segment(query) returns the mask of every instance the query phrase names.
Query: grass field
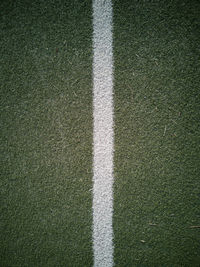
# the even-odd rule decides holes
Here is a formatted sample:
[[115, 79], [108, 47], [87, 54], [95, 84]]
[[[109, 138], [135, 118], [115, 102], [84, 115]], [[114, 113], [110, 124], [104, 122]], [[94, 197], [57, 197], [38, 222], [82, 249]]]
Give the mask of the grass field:
[[[0, 267], [93, 266], [92, 235], [92, 142], [93, 138], [92, 75], [92, 0], [52, 0], [48, 1], [40, 0], [2, 0], [0, 4], [0, 53], [1, 138], [0, 221]], [[114, 262], [116, 267], [153, 266], [200, 266], [200, 240], [199, 229], [192, 226], [200, 226], [200, 184], [199, 180], [200, 168], [199, 164], [200, 146], [200, 44], [199, 1], [191, 0], [159, 1], [113, 0], [114, 100], [114, 131], [115, 135], [114, 150], [114, 209], [113, 220], [114, 242]]]
[[199, 247], [199, 230], [190, 229], [190, 225], [199, 225], [199, 177], [200, 117], [199, 106], [200, 102], [199, 93], [199, 43], [199, 31], [197, 27], [199, 7], [196, 1], [170, 1], [164, 4], [160, 1], [140, 1], [136, 2], [124, 1], [122, 6], [121, 1], [114, 1], [115, 5], [114, 17], [115, 89], [115, 171], [114, 209], [115, 259], [116, 266], [199, 266], [200, 260], [198, 253]]

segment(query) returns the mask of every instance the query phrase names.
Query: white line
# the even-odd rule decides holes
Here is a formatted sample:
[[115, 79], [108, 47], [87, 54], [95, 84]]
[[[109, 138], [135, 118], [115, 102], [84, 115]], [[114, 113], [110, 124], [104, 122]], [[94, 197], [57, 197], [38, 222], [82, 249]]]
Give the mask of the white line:
[[112, 4], [111, 0], [93, 0], [93, 74], [93, 158], [93, 242], [94, 264], [95, 267], [109, 267], [113, 266], [113, 230], [112, 226], [113, 204], [113, 146], [114, 142], [113, 117], [113, 63], [112, 40]]

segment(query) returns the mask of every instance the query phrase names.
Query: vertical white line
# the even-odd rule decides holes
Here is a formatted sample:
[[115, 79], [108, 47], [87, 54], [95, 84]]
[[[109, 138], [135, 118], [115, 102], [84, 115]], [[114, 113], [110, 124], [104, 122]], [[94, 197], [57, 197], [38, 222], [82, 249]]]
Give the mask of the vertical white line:
[[113, 149], [114, 142], [113, 117], [113, 62], [112, 39], [112, 4], [111, 0], [93, 0], [93, 128], [93, 209], [93, 241], [94, 263], [95, 267], [113, 267], [113, 230], [112, 226], [113, 204]]

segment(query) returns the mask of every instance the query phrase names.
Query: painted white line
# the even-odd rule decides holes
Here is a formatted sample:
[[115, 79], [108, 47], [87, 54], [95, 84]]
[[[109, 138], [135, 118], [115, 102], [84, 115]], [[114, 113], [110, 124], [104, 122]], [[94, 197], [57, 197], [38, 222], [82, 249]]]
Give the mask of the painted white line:
[[114, 179], [113, 174], [114, 133], [113, 126], [113, 64], [112, 37], [112, 4], [111, 0], [93, 0], [93, 74], [93, 156], [93, 242], [94, 264], [95, 267], [109, 267], [113, 266], [113, 230], [112, 226], [113, 206], [113, 183]]

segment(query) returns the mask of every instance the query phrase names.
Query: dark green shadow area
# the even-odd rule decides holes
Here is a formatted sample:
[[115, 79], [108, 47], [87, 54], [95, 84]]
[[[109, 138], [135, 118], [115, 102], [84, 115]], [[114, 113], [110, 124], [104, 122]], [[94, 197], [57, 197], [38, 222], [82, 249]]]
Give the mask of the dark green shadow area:
[[0, 24], [1, 37], [0, 42], [1, 55], [0, 59], [1, 99], [1, 142], [2, 146], [1, 157], [2, 161], [0, 187], [1, 197], [1, 205], [0, 216], [1, 223], [0, 266], [42, 266], [92, 266], [92, 258], [91, 228], [92, 222], [92, 196], [90, 190], [92, 186], [92, 63], [92, 36], [91, 1], [76, 0], [72, 1], [31, 1], [27, 0], [13, 1], [1, 1], [0, 8], [1, 15]]
[[199, 206], [200, 202], [200, 184], [199, 180], [200, 168], [199, 164], [200, 146], [200, 90], [199, 86], [200, 82], [199, 16], [200, 6], [199, 1], [124, 1], [114, 0], [114, 50], [115, 72], [115, 166], [114, 203], [114, 223], [115, 266], [199, 266], [200, 259], [199, 248], [199, 229], [191, 226], [199, 226], [200, 222]]

